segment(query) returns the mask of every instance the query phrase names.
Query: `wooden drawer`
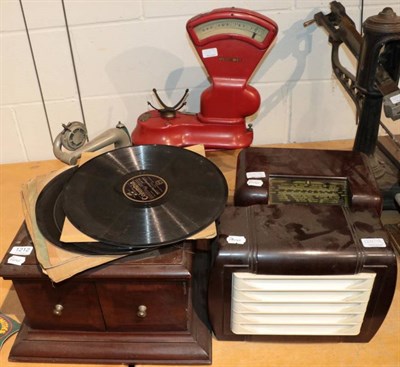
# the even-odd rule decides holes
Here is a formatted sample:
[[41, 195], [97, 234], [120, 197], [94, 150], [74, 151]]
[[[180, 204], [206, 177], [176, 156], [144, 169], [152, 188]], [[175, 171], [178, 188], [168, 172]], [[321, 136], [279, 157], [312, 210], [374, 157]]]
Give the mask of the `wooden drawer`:
[[188, 329], [188, 314], [189, 316], [188, 303], [189, 295], [186, 281], [125, 281], [121, 282], [107, 281], [102, 281], [97, 284], [99, 297], [105, 320], [106, 328], [110, 330], [151, 331], [180, 331]]
[[105, 327], [95, 287], [93, 283], [89, 282], [69, 282], [56, 284], [46, 281], [14, 280], [13, 284], [16, 290], [26, 315], [26, 323], [31, 327], [38, 329], [67, 330], [78, 330], [93, 331], [105, 330]]

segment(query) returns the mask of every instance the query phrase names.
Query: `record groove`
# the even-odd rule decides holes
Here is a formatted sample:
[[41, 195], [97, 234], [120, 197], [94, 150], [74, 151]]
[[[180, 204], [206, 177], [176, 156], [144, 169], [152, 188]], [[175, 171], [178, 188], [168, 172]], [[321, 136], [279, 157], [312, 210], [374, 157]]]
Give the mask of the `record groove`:
[[100, 242], [64, 242], [60, 240], [61, 233], [65, 217], [65, 214], [62, 207], [62, 193], [64, 185], [70, 179], [77, 169], [77, 167], [73, 167], [61, 173], [48, 182], [39, 195], [36, 202], [35, 211], [37, 225], [42, 235], [51, 243], [65, 250], [88, 255], [111, 255], [140, 253], [149, 250], [149, 248], [137, 249], [139, 248], [132, 249], [126, 246], [120, 247], [113, 245]]
[[219, 217], [225, 206], [228, 192], [225, 178], [217, 166], [201, 155], [179, 147], [159, 145], [145, 145], [120, 148], [96, 157], [80, 166], [64, 187], [62, 205], [66, 215], [73, 225], [85, 234], [102, 242], [133, 248], [169, 244], [183, 240], [205, 228]]

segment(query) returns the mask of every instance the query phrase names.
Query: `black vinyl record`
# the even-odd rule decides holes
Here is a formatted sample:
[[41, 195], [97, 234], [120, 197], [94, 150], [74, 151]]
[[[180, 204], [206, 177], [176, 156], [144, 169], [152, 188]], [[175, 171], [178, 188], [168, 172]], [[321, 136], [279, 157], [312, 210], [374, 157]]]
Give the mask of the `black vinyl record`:
[[77, 169], [77, 166], [64, 171], [50, 180], [40, 193], [36, 202], [35, 211], [37, 226], [44, 237], [51, 243], [65, 250], [82, 254], [95, 255], [106, 255], [132, 253], [141, 252], [149, 249], [145, 248], [143, 250], [137, 249], [132, 249], [125, 247], [117, 247], [114, 245], [98, 242], [64, 242], [60, 240], [60, 236], [65, 218], [65, 214], [62, 205], [62, 191], [65, 184], [72, 176]]
[[66, 215], [74, 226], [87, 235], [103, 242], [126, 246], [130, 248], [169, 244], [183, 240], [205, 228], [219, 217], [225, 206], [227, 198], [227, 186], [225, 178], [217, 166], [201, 155], [179, 147], [160, 145], [145, 145], [120, 148], [96, 157], [81, 166], [64, 187], [63, 198], [63, 207]]

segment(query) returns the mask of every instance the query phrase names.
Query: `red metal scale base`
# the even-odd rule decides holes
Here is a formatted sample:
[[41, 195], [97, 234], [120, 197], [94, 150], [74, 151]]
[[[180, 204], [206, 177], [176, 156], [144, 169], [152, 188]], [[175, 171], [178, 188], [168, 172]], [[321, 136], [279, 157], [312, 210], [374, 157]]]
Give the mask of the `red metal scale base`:
[[136, 145], [145, 144], [159, 144], [179, 146], [187, 146], [191, 145], [204, 144], [206, 149], [229, 149], [246, 147], [250, 145], [253, 139], [253, 130], [246, 128], [244, 123], [226, 124], [205, 124], [199, 121], [197, 115], [177, 112], [174, 118], [170, 119], [162, 117], [161, 112], [154, 110], [142, 114], [138, 120], [137, 125], [132, 134], [132, 140]]

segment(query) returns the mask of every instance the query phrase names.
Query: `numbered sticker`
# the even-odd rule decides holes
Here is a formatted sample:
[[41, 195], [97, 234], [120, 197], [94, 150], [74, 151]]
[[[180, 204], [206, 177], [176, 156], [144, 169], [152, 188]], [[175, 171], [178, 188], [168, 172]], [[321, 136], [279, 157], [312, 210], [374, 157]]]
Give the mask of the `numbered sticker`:
[[246, 178], [249, 179], [260, 178], [264, 178], [266, 177], [266, 173], [262, 171], [255, 171], [253, 172], [246, 172]]
[[231, 235], [227, 237], [227, 242], [230, 244], [238, 244], [242, 245], [246, 242], [246, 238], [243, 236], [239, 236]]
[[390, 101], [394, 104], [400, 103], [400, 93], [396, 95], [395, 95], [391, 97], [390, 96]]
[[27, 256], [31, 254], [33, 250], [33, 246], [15, 246], [11, 249], [10, 254], [15, 255], [20, 255]]
[[21, 265], [24, 263], [26, 258], [22, 256], [21, 256], [14, 255], [9, 258], [8, 257], [7, 263], [20, 266]]
[[362, 240], [361, 238], [362, 245], [367, 248], [378, 248], [386, 247], [386, 244], [383, 238], [363, 238]]
[[210, 49], [206, 49], [202, 50], [202, 54], [203, 58], [209, 58], [218, 56], [218, 52], [217, 48], [208, 48]]
[[263, 182], [262, 180], [254, 179], [251, 179], [247, 180], [247, 185], [250, 186], [257, 187], [261, 187], [263, 186]]

